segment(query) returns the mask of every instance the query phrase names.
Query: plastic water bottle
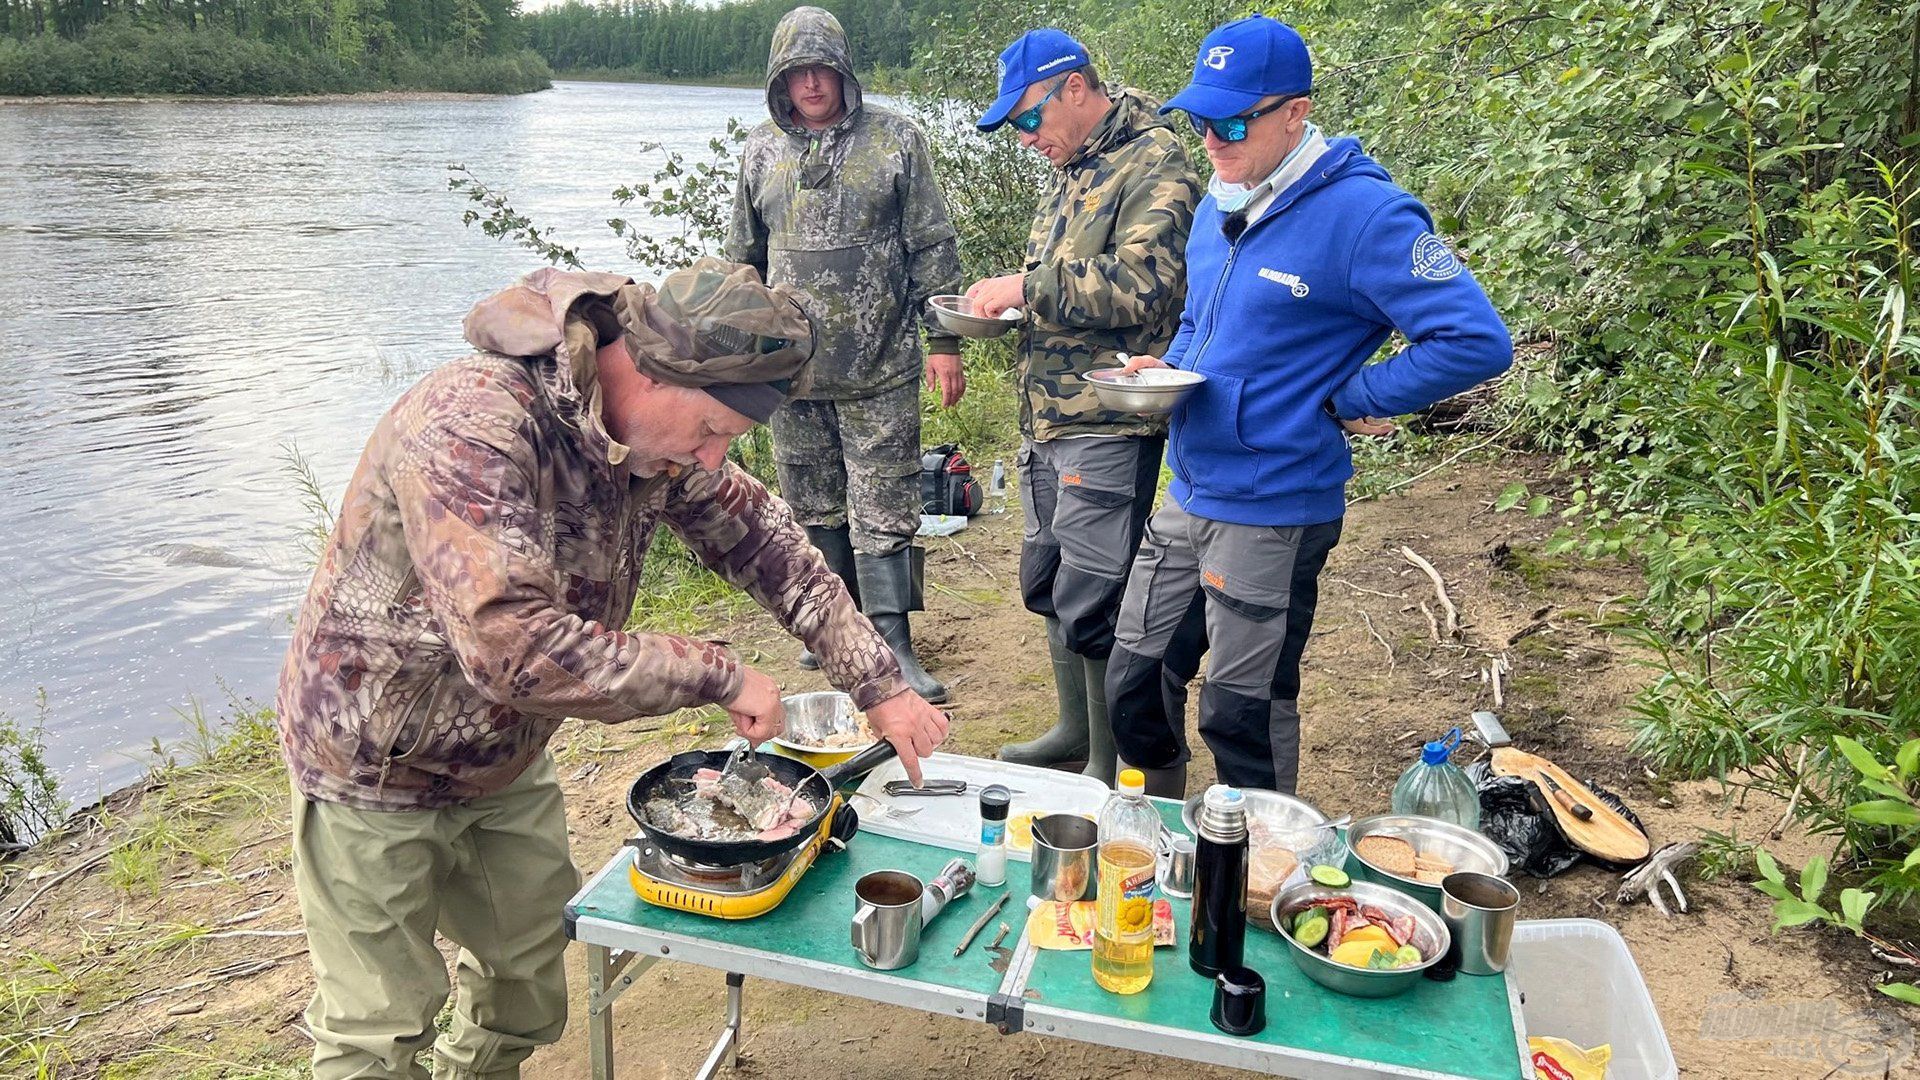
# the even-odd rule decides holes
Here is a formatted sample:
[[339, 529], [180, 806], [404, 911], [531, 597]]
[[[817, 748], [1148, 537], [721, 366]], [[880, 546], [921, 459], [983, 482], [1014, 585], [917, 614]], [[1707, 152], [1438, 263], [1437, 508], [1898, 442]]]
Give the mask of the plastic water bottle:
[[991, 514], [1001, 514], [1005, 511], [1007, 491], [1004, 459], [996, 458], [993, 464], [987, 496], [987, 511]]
[[1144, 774], [1130, 768], [1119, 775], [1116, 790], [1103, 807], [1098, 822], [1098, 892], [1092, 972], [1096, 984], [1113, 993], [1132, 994], [1143, 990], [1152, 979], [1154, 942], [1152, 924], [1160, 817], [1144, 796]]
[[1451, 753], [1461, 739], [1460, 728], [1450, 729], [1445, 739], [1426, 743], [1419, 760], [1403, 773], [1393, 789], [1391, 806], [1394, 813], [1428, 816], [1477, 830], [1480, 822], [1480, 806], [1477, 790], [1463, 770], [1451, 763]]

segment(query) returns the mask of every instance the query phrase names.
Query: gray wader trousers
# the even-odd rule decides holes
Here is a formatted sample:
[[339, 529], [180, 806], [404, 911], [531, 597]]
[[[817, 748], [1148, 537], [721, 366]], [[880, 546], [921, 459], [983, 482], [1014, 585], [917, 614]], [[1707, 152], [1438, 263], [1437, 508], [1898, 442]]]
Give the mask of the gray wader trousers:
[[[551, 757], [543, 753], [517, 780], [497, 794], [438, 810], [375, 811], [310, 800], [296, 792], [293, 799], [293, 873], [317, 984], [306, 1018], [315, 1041], [313, 1073], [316, 1080], [419, 1080], [429, 1075], [415, 1055], [432, 1046], [435, 1076], [452, 1080], [513, 1080], [534, 1048], [558, 1040], [567, 1021], [563, 908], [580, 880], [569, 858], [563, 801]], [[446, 963], [435, 945], [436, 930], [458, 945], [459, 992], [451, 1028], [436, 1039], [435, 1020], [450, 992]]]
[[1177, 639], [1191, 628], [1193, 605], [1203, 603], [1206, 638], [1210, 645], [1207, 679], [1201, 694], [1199, 731], [1214, 755], [1221, 783], [1293, 793], [1298, 774], [1300, 665], [1317, 604], [1319, 575], [1341, 532], [1341, 520], [1306, 526], [1268, 527], [1217, 522], [1196, 517], [1170, 502], [1159, 509], [1148, 524], [1128, 580], [1106, 684], [1111, 718], [1120, 755], [1128, 764], [1151, 769], [1173, 768], [1189, 760], [1182, 713], [1170, 713], [1168, 666], [1189, 647]]
[[884, 556], [907, 547], [918, 530], [922, 503], [920, 487], [921, 423], [917, 381], [870, 397], [844, 400], [792, 400], [775, 411], [771, 426], [781, 496], [803, 526], [849, 529], [851, 549], [861, 555]]

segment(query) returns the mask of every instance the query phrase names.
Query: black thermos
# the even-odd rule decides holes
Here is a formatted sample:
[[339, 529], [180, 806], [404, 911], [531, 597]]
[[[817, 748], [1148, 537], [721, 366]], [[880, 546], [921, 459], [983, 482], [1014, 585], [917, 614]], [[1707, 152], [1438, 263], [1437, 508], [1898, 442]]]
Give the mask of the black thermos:
[[1238, 789], [1216, 784], [1207, 790], [1200, 810], [1190, 924], [1190, 964], [1194, 971], [1211, 978], [1223, 971], [1242, 967], [1246, 930], [1245, 899], [1249, 861], [1244, 794]]

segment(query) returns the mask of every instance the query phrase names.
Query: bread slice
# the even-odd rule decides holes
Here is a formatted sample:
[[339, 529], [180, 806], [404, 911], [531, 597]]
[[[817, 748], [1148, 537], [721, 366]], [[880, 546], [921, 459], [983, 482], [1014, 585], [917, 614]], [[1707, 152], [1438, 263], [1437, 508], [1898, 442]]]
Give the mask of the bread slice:
[[1416, 852], [1410, 843], [1397, 837], [1378, 835], [1363, 837], [1355, 846], [1354, 850], [1366, 863], [1381, 871], [1403, 877], [1411, 877], [1415, 872]]
[[1248, 920], [1271, 930], [1269, 915], [1272, 900], [1298, 865], [1297, 855], [1290, 849], [1274, 846], [1255, 849], [1249, 861], [1245, 900]]

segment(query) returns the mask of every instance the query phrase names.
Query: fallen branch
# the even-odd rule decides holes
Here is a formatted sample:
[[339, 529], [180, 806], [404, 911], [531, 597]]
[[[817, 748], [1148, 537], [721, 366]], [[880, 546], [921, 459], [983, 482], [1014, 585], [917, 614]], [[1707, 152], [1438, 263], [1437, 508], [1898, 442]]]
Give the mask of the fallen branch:
[[109, 848], [76, 866], [55, 876], [0, 921], [0, 930], [10, 926], [19, 918], [21, 914], [48, 892], [66, 880], [99, 864], [133, 841], [129, 840]]
[[1389, 643], [1375, 629], [1367, 612], [1363, 610], [1361, 614], [1369, 633], [1383, 648], [1387, 654], [1389, 669], [1393, 669], [1396, 665], [1396, 659], [1394, 651]]
[[1446, 635], [1451, 638], [1459, 638], [1461, 634], [1458, 612], [1447, 590], [1443, 579], [1433, 565], [1409, 547], [1403, 545], [1400, 550], [1403, 556], [1429, 578], [1434, 588], [1437, 599], [1445, 615], [1445, 625]]
[[58, 1032], [62, 1024], [68, 1032], [84, 1020], [109, 1013], [126, 1006], [142, 1004], [152, 999], [263, 973], [286, 961], [308, 953], [305, 948], [274, 957], [242, 961], [214, 969], [207, 977], [167, 987], [138, 992], [101, 1008], [72, 1015], [56, 1024], [29, 1034], [30, 1038], [47, 1036]]
[[305, 929], [275, 930], [261, 930], [243, 929], [208, 933], [192, 938], [194, 942], [222, 939], [251, 937], [266, 938], [283, 938], [305, 936]]
[[1507, 641], [1507, 645], [1511, 646], [1528, 637], [1550, 628], [1549, 621], [1545, 618], [1539, 618], [1510, 636]]
[[1667, 844], [1654, 853], [1641, 865], [1624, 876], [1617, 894], [1619, 903], [1628, 904], [1644, 896], [1664, 917], [1673, 915], [1659, 889], [1660, 883], [1665, 883], [1679, 912], [1689, 912], [1688, 900], [1674, 873], [1680, 865], [1698, 853], [1699, 842], [1689, 841], [1683, 843]]
[[1397, 600], [1405, 600], [1404, 593], [1389, 593], [1368, 589], [1340, 578], [1335, 577], [1330, 580], [1348, 587], [1359, 593]]
[[1437, 618], [1431, 607], [1423, 600], [1418, 606], [1426, 620], [1432, 640], [1437, 643], [1443, 641]]

